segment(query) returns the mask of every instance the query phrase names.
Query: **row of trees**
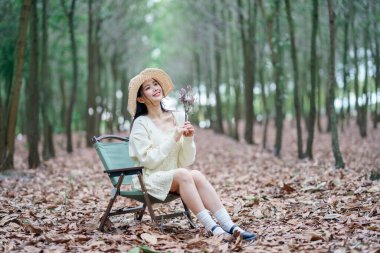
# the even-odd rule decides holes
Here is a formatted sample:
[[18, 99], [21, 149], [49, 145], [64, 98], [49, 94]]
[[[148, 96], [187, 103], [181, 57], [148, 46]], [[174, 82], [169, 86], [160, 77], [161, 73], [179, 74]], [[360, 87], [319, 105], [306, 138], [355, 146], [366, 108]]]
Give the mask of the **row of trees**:
[[[26, 134], [29, 148], [29, 167], [37, 167], [40, 162], [39, 143], [42, 136], [42, 156], [45, 160], [55, 156], [53, 133], [66, 132], [66, 150], [73, 153], [72, 131], [86, 131], [86, 145], [91, 145], [90, 138], [102, 131], [114, 132], [127, 127], [130, 119], [126, 109], [128, 80], [146, 66], [158, 66], [168, 71], [177, 84], [193, 83], [200, 99], [192, 120], [198, 123], [210, 122], [210, 126], [218, 132], [239, 140], [239, 123], [244, 122], [244, 140], [251, 145], [259, 140], [254, 127], [259, 121], [264, 127], [261, 145], [267, 147], [267, 131], [269, 120], [274, 119], [276, 128], [275, 155], [281, 155], [282, 132], [285, 116], [290, 115], [296, 122], [298, 157], [313, 157], [313, 140], [315, 127], [322, 131], [321, 116], [328, 115], [327, 130], [331, 131], [336, 167], [345, 167], [339, 149], [337, 119], [343, 131], [351, 117], [355, 115], [360, 135], [366, 137], [369, 111], [375, 128], [379, 120], [378, 104], [380, 55], [378, 38], [379, 4], [375, 1], [292, 1], [288, 0], [184, 1], [143, 1], [121, 0], [104, 1], [96, 0], [79, 1], [73, 0], [23, 0], [22, 4], [12, 1], [0, 2], [0, 32], [5, 35], [0, 41], [0, 170], [13, 168], [14, 145], [16, 134]], [[303, 124], [307, 129], [306, 148], [304, 137]], [[354, 109], [350, 106], [354, 98]], [[335, 108], [334, 103], [342, 105]]]

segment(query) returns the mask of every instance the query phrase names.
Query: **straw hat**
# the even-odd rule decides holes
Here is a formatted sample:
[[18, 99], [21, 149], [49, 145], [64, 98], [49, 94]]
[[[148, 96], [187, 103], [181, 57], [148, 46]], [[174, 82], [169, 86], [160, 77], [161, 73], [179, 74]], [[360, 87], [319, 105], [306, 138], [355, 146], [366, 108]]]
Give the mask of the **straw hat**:
[[128, 106], [128, 110], [133, 118], [136, 112], [136, 100], [138, 91], [141, 85], [147, 80], [152, 78], [156, 80], [162, 87], [164, 96], [167, 96], [171, 90], [173, 90], [174, 86], [172, 81], [170, 77], [167, 73], [160, 69], [156, 68], [146, 68], [137, 75], [131, 79], [129, 85]]

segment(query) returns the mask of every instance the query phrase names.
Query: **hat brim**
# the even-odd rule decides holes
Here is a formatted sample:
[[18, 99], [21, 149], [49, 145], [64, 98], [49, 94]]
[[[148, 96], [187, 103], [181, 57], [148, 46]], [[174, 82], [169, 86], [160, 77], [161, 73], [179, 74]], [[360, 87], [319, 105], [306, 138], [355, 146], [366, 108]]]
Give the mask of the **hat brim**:
[[156, 68], [147, 68], [140, 72], [139, 74], [132, 78], [129, 84], [128, 105], [128, 110], [132, 117], [134, 117], [136, 112], [136, 104], [137, 94], [139, 89], [144, 82], [149, 79], [155, 79], [161, 86], [163, 90], [164, 96], [166, 96], [173, 90], [174, 86], [172, 81], [169, 75], [164, 71], [160, 69]]

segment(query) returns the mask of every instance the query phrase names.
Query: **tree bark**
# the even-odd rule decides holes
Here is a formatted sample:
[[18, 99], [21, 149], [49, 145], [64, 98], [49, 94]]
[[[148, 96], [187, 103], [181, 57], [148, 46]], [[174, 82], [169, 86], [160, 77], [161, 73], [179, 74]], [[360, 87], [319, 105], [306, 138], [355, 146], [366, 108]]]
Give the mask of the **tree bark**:
[[[281, 78], [282, 73], [281, 58], [281, 53], [282, 49], [279, 40], [280, 40], [279, 15], [280, 1], [276, 0], [275, 3], [275, 12], [267, 15], [262, 1], [260, 0], [260, 6], [264, 19], [266, 23], [267, 34], [267, 38], [269, 46], [271, 53], [271, 60], [273, 68], [273, 79], [276, 86], [275, 99], [276, 117], [275, 121], [276, 125], [275, 150], [274, 151], [275, 156], [280, 156], [281, 149], [282, 143], [282, 134], [284, 114], [283, 111], [283, 86]], [[273, 17], [276, 17], [276, 33], [277, 34], [273, 35]]]
[[[249, 144], [254, 144], [253, 135], [253, 111], [254, 113], [253, 106], [253, 82], [254, 82], [252, 74], [254, 72], [252, 62], [252, 56], [251, 47], [248, 41], [247, 34], [245, 30], [245, 25], [246, 21], [244, 20], [243, 11], [244, 7], [242, 1], [243, 0], [238, 0], [239, 14], [239, 19], [241, 38], [242, 46], [243, 50], [244, 68], [244, 80], [245, 86], [244, 84], [245, 110], [245, 132], [244, 137], [245, 141]], [[249, 38], [253, 40], [255, 38]]]
[[91, 148], [92, 144], [91, 139], [95, 134], [95, 118], [96, 112], [95, 95], [96, 97], [95, 90], [95, 74], [94, 69], [95, 65], [94, 58], [94, 40], [93, 17], [93, 0], [88, 0], [88, 19], [89, 17], [88, 26], [87, 47], [88, 57], [87, 66], [88, 70], [87, 91], [87, 96], [86, 119], [86, 146]]
[[354, 81], [355, 102], [355, 109], [357, 113], [356, 122], [356, 123], [359, 127], [359, 117], [360, 119], [359, 104], [358, 100], [359, 96], [359, 65], [357, 40], [357, 35], [355, 27], [356, 10], [355, 5], [353, 1], [350, 2], [351, 12], [351, 20], [352, 40], [353, 44], [354, 60], [354, 66], [355, 70]]
[[281, 38], [280, 29], [280, 23], [279, 18], [280, 12], [280, 8], [281, 0], [275, 0], [275, 5], [276, 31], [274, 37], [275, 39], [277, 55], [277, 60], [273, 65], [276, 70], [274, 78], [276, 85], [276, 91], [275, 95], [276, 99], [275, 105], [276, 107], [276, 133], [275, 148], [274, 152], [275, 156], [280, 156], [282, 145], [282, 138], [284, 115], [284, 84], [282, 78], [282, 46], [280, 42]]
[[43, 0], [42, 13], [42, 38], [41, 55], [40, 84], [42, 88], [41, 94], [42, 98], [41, 105], [41, 111], [43, 122], [43, 160], [48, 160], [53, 157], [55, 157], [55, 151], [53, 137], [52, 112], [51, 95], [52, 97], [51, 86], [48, 82], [49, 78], [49, 65], [48, 61], [49, 57], [48, 50], [48, 19], [47, 14], [48, 4], [48, 0]]
[[31, 7], [31, 0], [24, 0], [23, 2], [19, 19], [19, 23], [15, 56], [11, 89], [9, 98], [9, 102], [6, 110], [6, 114], [4, 118], [6, 121], [6, 138], [0, 140], [6, 142], [3, 146], [5, 150], [0, 150], [0, 170], [13, 169], [14, 165], [13, 162], [15, 138], [15, 133], [17, 118], [18, 105], [22, 80], [22, 74], [25, 58], [25, 53], [26, 37], [28, 24], [28, 20], [29, 14]]
[[306, 155], [309, 159], [313, 159], [313, 144], [315, 124], [316, 111], [315, 98], [316, 94], [315, 90], [316, 86], [316, 77], [317, 73], [316, 64], [317, 57], [316, 56], [316, 42], [318, 26], [318, 0], [313, 0], [313, 8], [312, 25], [311, 46], [310, 69], [311, 84], [310, 103], [310, 109], [308, 123], [308, 135], [307, 142]]
[[[375, 46], [375, 52], [373, 55], [375, 56], [373, 56], [376, 67], [375, 84], [375, 94], [379, 94], [380, 82], [380, 47], [378, 39], [378, 36], [374, 36]], [[374, 113], [374, 119], [373, 126], [376, 130], [377, 129], [377, 125], [380, 120], [380, 117], [378, 111], [378, 106], [379, 102], [378, 100], [378, 96], [376, 96], [375, 106]]]
[[68, 107], [66, 122], [67, 147], [67, 153], [73, 153], [72, 136], [72, 121], [74, 109], [76, 101], [77, 88], [78, 84], [78, 67], [77, 50], [77, 46], [75, 36], [74, 18], [75, 6], [76, 0], [71, 0], [71, 6], [69, 10], [66, 8], [64, 0], [61, 0], [61, 3], [67, 18], [68, 22], [70, 37], [71, 50], [72, 58], [73, 83], [70, 96], [70, 101]]
[[285, 3], [286, 10], [290, 36], [291, 44], [291, 54], [293, 66], [294, 90], [293, 97], [294, 95], [294, 105], [296, 118], [297, 136], [297, 142], [298, 158], [302, 159], [303, 155], [302, 139], [301, 116], [301, 111], [299, 99], [299, 94], [298, 71], [298, 66], [296, 46], [295, 40], [294, 29], [293, 21], [291, 11], [291, 7], [290, 0], [286, 0]]
[[349, 13], [346, 9], [345, 11], [344, 28], [343, 34], [344, 32], [343, 51], [343, 87], [342, 104], [340, 113], [341, 123], [340, 121], [341, 126], [341, 130], [344, 131], [345, 120], [347, 117], [349, 121], [349, 111], [347, 110], [345, 116], [344, 103], [344, 99], [347, 95], [347, 100], [349, 105], [349, 95], [347, 78], [349, 74], [348, 71], [347, 61], [349, 42], [348, 38], [349, 28]]
[[216, 103], [215, 109], [216, 113], [216, 124], [214, 128], [217, 133], [224, 134], [223, 121], [223, 112], [222, 114], [223, 105], [220, 92], [221, 79], [222, 75], [222, 53], [221, 51], [223, 47], [223, 43], [221, 39], [221, 33], [223, 32], [223, 28], [221, 22], [222, 18], [220, 16], [221, 12], [220, 8], [220, 4], [214, 1], [213, 5], [213, 9], [214, 19], [213, 23], [214, 35], [214, 50], [215, 72], [215, 77], [213, 86], [215, 95]]
[[[262, 54], [258, 56], [260, 60], [259, 65], [259, 70], [258, 72], [259, 76], [259, 80], [261, 88], [261, 98], [263, 106], [263, 119], [264, 123], [263, 127], [262, 144], [262, 148], [264, 151], [267, 147], [267, 133], [269, 121], [270, 111], [269, 113], [269, 108], [267, 102], [267, 97], [265, 89], [264, 67], [263, 58], [263, 54]], [[262, 49], [261, 52], [263, 51]]]
[[27, 140], [29, 149], [28, 160], [28, 164], [30, 169], [37, 168], [40, 164], [40, 160], [38, 147], [39, 139], [39, 88], [38, 81], [39, 66], [38, 62], [39, 52], [38, 33], [37, 29], [38, 23], [37, 4], [36, 0], [32, 0], [32, 8], [30, 20], [30, 47], [29, 76], [29, 80], [27, 84], [26, 90], [26, 110], [27, 126], [26, 130], [27, 136]]
[[332, 145], [335, 161], [335, 167], [339, 169], [340, 168], [344, 168], [345, 165], [340, 151], [338, 134], [336, 120], [336, 116], [334, 104], [334, 92], [336, 84], [335, 73], [335, 17], [335, 13], [333, 5], [332, 0], [328, 0], [329, 24], [329, 35], [330, 39], [329, 52], [329, 104], [330, 110], [329, 108], [331, 123], [331, 131]]
[[370, 26], [369, 18], [368, 3], [366, 3], [365, 10], [367, 18], [367, 22], [364, 29], [364, 57], [365, 75], [363, 88], [362, 93], [364, 95], [365, 99], [364, 104], [360, 106], [359, 105], [360, 117], [359, 125], [360, 133], [361, 137], [365, 138], [367, 135], [367, 116], [369, 100], [368, 87], [368, 58], [369, 40], [370, 42], [369, 33], [369, 24]]

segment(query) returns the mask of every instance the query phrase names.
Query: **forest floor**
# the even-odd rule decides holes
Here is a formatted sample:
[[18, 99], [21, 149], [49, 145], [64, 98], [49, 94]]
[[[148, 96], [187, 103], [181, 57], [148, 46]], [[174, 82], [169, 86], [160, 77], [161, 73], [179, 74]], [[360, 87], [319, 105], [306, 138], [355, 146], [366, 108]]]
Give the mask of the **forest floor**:
[[[225, 136], [216, 134], [211, 130], [197, 129], [196, 137], [197, 149], [197, 161], [190, 169], [200, 169], [214, 185], [224, 204], [236, 223], [257, 234], [257, 241], [250, 243], [234, 240], [227, 242], [210, 236], [200, 225], [194, 229], [190, 229], [185, 219], [180, 218], [166, 221], [162, 232], [151, 224], [149, 215], [145, 214], [142, 222], [136, 222], [131, 214], [112, 218], [113, 225], [110, 231], [103, 233], [96, 229], [110, 197], [111, 185], [93, 148], [77, 147], [73, 155], [65, 154], [63, 136], [56, 136], [57, 157], [44, 163], [44, 167], [34, 170], [26, 169], [27, 154], [25, 140], [18, 141], [15, 162], [16, 169], [0, 174], [0, 252], [127, 252], [131, 250], [149, 252], [232, 252], [380, 252], [380, 180], [369, 181], [370, 170], [380, 170], [380, 130], [370, 129], [366, 139], [361, 138], [354, 124], [340, 134], [341, 149], [347, 168], [343, 170], [334, 169], [330, 134], [316, 133], [314, 145], [314, 160], [297, 160], [296, 155], [296, 135], [294, 126], [288, 124], [284, 130], [282, 159], [275, 158], [269, 151], [262, 151], [261, 146], [238, 143]], [[116, 208], [131, 203], [122, 199], [117, 201]], [[274, 143], [274, 131], [270, 130], [268, 143]], [[255, 135], [260, 136], [261, 128], [256, 126]], [[75, 137], [83, 139], [83, 133]], [[177, 203], [169, 208], [176, 208]], [[158, 206], [159, 211], [164, 207]]]

